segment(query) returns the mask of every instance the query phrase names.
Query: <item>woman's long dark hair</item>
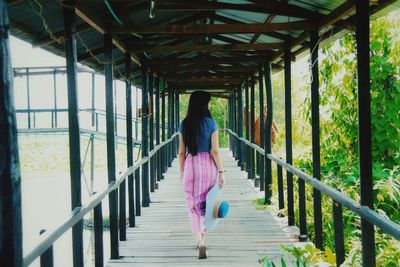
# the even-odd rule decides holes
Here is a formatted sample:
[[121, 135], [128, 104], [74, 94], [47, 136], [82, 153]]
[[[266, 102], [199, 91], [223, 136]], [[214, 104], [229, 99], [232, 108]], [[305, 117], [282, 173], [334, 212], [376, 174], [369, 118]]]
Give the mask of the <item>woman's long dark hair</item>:
[[212, 118], [211, 113], [208, 108], [208, 105], [211, 99], [210, 93], [202, 91], [196, 91], [191, 94], [188, 107], [187, 114], [185, 118], [182, 122], [183, 126], [183, 138], [185, 145], [188, 149], [188, 153], [194, 156], [198, 153], [198, 138], [201, 128], [201, 121], [203, 117], [207, 117]]

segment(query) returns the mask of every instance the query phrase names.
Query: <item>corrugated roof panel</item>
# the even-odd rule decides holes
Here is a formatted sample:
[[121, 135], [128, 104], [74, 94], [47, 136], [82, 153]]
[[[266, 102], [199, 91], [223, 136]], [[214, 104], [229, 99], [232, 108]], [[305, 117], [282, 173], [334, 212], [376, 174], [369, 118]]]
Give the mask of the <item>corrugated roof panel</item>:
[[264, 23], [268, 15], [267, 14], [252, 12], [245, 11], [229, 10], [226, 10], [222, 11], [217, 11], [216, 14], [219, 15], [227, 17], [245, 23]]

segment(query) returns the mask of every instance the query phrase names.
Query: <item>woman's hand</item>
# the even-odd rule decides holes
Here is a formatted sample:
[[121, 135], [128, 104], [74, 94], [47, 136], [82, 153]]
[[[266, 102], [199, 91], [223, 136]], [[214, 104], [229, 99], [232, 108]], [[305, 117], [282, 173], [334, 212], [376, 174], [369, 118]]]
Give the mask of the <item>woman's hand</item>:
[[180, 175], [180, 181], [182, 184], [183, 180], [183, 172], [181, 172]]
[[218, 183], [220, 188], [222, 188], [224, 185], [225, 184], [224, 173], [220, 173], [219, 176], [219, 182]]

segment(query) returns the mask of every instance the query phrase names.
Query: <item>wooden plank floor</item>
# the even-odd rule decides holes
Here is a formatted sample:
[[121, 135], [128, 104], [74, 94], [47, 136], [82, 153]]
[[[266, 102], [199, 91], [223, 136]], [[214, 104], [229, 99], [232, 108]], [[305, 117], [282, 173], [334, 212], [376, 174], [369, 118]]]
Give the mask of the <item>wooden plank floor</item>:
[[279, 248], [279, 244], [292, 245], [297, 244], [297, 239], [289, 237], [269, 212], [258, 210], [250, 202], [261, 195], [258, 189], [254, 188], [251, 181], [246, 179], [246, 174], [239, 168], [228, 150], [221, 151], [224, 168], [226, 172], [226, 185], [224, 189], [224, 198], [230, 202], [230, 212], [227, 218], [223, 221], [216, 230], [211, 232], [207, 237], [208, 251], [208, 259], [198, 260], [194, 239], [191, 233], [185, 198], [179, 179], [178, 160], [176, 159], [166, 174], [164, 180], [160, 182], [160, 189], [151, 194], [151, 207], [142, 209], [142, 216], [137, 217], [137, 227], [127, 229], [127, 241], [120, 242], [120, 252], [121, 258], [117, 260], [109, 260], [107, 266], [113, 267], [122, 266], [261, 266], [257, 261], [265, 255], [278, 260], [283, 251]]

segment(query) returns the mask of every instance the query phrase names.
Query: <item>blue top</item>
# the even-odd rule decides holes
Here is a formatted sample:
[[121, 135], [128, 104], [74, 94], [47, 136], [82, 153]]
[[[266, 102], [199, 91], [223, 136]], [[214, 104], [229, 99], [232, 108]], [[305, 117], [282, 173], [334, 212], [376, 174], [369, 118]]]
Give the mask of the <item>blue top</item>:
[[[217, 126], [216, 122], [212, 119], [208, 117], [203, 117], [201, 121], [200, 133], [198, 139], [198, 152], [210, 152], [211, 150], [211, 135], [218, 129]], [[182, 121], [179, 126], [179, 131], [182, 135], [183, 131], [183, 126]]]

